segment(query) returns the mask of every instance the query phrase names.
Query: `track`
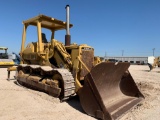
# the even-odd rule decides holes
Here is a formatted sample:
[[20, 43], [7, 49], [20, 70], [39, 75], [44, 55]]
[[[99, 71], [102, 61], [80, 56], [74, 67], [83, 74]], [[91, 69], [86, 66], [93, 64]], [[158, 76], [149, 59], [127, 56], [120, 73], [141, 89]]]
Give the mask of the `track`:
[[[62, 68], [53, 68], [49, 66], [32, 65], [28, 65], [25, 64], [18, 66], [18, 72], [17, 81], [21, 84], [34, 89], [46, 92], [55, 97], [59, 97], [61, 100], [65, 100], [69, 98], [69, 97], [75, 93], [75, 85], [74, 78], [73, 78], [71, 73], [66, 69]], [[58, 82], [57, 84], [55, 81], [56, 79]]]

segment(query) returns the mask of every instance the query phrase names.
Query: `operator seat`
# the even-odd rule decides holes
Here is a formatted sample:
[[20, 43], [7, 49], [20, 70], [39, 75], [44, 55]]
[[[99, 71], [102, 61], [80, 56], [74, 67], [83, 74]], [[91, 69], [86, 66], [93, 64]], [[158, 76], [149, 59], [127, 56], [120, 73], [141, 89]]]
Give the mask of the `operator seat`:
[[44, 43], [48, 43], [46, 37], [45, 33], [41, 33], [42, 37], [42, 42]]

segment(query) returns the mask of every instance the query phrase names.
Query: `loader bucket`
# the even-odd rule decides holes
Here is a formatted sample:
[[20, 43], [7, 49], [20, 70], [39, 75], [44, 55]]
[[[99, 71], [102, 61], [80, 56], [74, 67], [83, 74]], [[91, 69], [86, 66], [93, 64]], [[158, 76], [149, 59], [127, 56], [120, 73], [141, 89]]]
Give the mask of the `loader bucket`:
[[90, 73], [87, 74], [84, 79], [84, 84], [82, 88], [78, 91], [78, 93], [82, 107], [86, 113], [97, 118], [108, 120], [116, 119], [120, 118], [120, 117], [134, 106], [144, 99], [144, 97], [137, 87], [133, 79], [128, 70], [128, 69], [130, 65], [129, 63], [117, 63], [119, 64], [103, 62], [91, 69]]

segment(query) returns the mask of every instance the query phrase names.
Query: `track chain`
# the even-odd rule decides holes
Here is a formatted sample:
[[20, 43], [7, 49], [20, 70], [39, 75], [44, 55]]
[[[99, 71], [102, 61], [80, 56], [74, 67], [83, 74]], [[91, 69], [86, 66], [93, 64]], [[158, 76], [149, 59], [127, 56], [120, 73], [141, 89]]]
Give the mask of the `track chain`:
[[39, 70], [42, 72], [43, 72], [43, 76], [47, 76], [45, 75], [52, 73], [56, 73], [58, 72], [62, 77], [62, 79], [64, 84], [63, 88], [64, 86], [64, 91], [63, 95], [64, 95], [62, 99], [60, 100], [65, 100], [69, 98], [69, 97], [75, 93], [75, 82], [73, 77], [71, 73], [71, 72], [68, 71], [68, 69], [62, 68], [53, 68], [49, 66], [32, 65], [23, 64], [21, 64], [20, 66], [19, 64], [19, 69], [25, 68], [24, 69], [27, 67], [30, 69]]

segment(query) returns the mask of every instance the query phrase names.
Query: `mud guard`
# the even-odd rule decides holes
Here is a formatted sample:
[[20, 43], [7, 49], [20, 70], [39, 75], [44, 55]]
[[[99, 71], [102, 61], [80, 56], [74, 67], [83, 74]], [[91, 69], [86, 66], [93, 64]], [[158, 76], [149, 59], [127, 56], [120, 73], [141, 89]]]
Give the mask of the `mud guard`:
[[78, 94], [80, 98], [81, 105], [85, 112], [91, 116], [102, 119], [107, 120], [117, 119], [118, 118], [124, 114], [134, 106], [144, 99], [144, 97], [137, 87], [133, 79], [128, 70], [128, 69], [130, 65], [129, 63], [117, 63], [119, 64], [111, 63], [104, 62], [97, 65], [93, 68], [92, 67], [91, 72], [86, 75], [84, 80], [84, 84], [82, 88], [78, 91]]

